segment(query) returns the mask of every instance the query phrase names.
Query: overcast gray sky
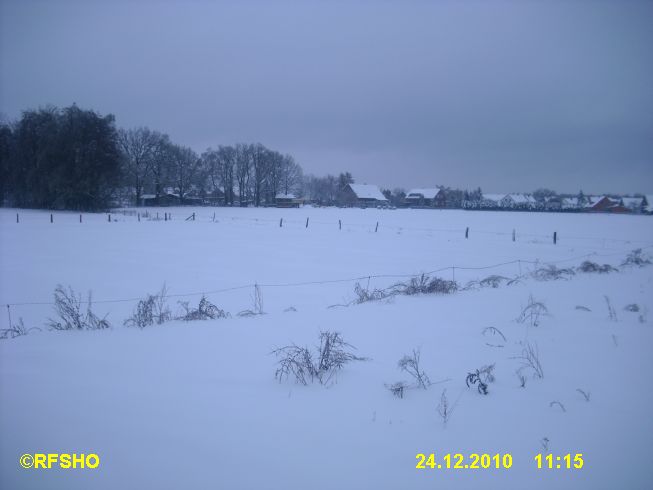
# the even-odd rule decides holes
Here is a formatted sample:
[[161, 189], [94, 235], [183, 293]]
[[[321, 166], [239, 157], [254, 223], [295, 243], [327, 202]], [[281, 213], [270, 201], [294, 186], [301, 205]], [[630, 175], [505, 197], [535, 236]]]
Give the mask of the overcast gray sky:
[[207, 146], [259, 141], [271, 148], [293, 154], [308, 173], [323, 174], [350, 170], [358, 181], [393, 187], [444, 185], [467, 188], [481, 186], [487, 192], [529, 191], [544, 185], [565, 192], [653, 192], [653, 2], [649, 1], [386, 1], [120, 1], [69, 1], [0, 0], [0, 111], [13, 120], [24, 109], [49, 104], [64, 106], [72, 104], [116, 115], [119, 127], [147, 126], [168, 133], [174, 141], [202, 152]]

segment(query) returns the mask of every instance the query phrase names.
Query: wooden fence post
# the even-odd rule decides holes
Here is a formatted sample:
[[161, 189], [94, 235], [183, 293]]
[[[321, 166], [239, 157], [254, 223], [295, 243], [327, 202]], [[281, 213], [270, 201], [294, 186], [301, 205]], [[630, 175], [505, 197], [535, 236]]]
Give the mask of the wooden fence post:
[[195, 213], [194, 211], [192, 220], [195, 221]]
[[554, 231], [553, 236], [553, 244], [556, 244], [557, 242], [557, 232]]
[[342, 224], [340, 218], [339, 220], [339, 230], [343, 229], [342, 228]]
[[82, 214], [80, 214], [79, 217], [79, 222], [82, 223]]
[[50, 222], [53, 223], [53, 215], [51, 212], [50, 217]]
[[280, 227], [282, 227], [283, 222], [283, 218], [280, 218], [279, 228]]
[[512, 234], [512, 241], [515, 242], [516, 240], [516, 236], [515, 229], [513, 229]]
[[376, 222], [375, 233], [379, 231], [378, 230], [379, 222], [378, 221]]
[[138, 222], [140, 222], [140, 213], [137, 213]]
[[111, 222], [111, 214], [108, 214], [108, 222]]
[[19, 223], [19, 213], [17, 213], [16, 216], [16, 223]]
[[465, 236], [466, 239], [468, 239], [469, 231], [469, 227], [466, 227]]
[[307, 217], [306, 224], [306, 226], [304, 227], [308, 228], [309, 222], [309, 217]]

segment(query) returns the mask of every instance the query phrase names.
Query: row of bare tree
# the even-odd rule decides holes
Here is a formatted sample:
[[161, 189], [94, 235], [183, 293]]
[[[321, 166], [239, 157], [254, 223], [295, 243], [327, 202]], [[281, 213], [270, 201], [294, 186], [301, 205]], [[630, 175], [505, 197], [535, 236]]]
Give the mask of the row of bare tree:
[[173, 143], [168, 135], [145, 127], [122, 129], [116, 127], [114, 115], [103, 116], [94, 111], [81, 109], [74, 105], [62, 109], [52, 106], [24, 111], [20, 119], [13, 122], [0, 122], [0, 205], [38, 208], [91, 210], [106, 209], [117, 202], [142, 204], [147, 193], [150, 202], [163, 203], [160, 198], [172, 192], [181, 203], [208, 202], [257, 206], [275, 203], [277, 194], [291, 194], [323, 204], [337, 204], [344, 188], [354, 180], [349, 173], [324, 177], [304, 176], [302, 169], [291, 155], [272, 150], [259, 143], [249, 144], [221, 145], [214, 149], [210, 148], [200, 155], [188, 147]]
[[143, 127], [119, 131], [118, 140], [123, 159], [125, 183], [138, 204], [144, 192], [150, 190], [158, 199], [166, 187], [172, 187], [182, 200], [189, 196], [203, 197], [208, 195], [223, 194], [225, 203], [231, 205], [235, 203], [259, 205], [273, 202], [276, 195], [280, 193], [289, 194], [298, 192], [302, 183], [302, 170], [291, 155], [284, 155], [261, 144], [238, 144], [231, 146], [220, 146], [216, 149], [209, 148], [200, 156], [191, 149], [172, 143], [167, 135]]

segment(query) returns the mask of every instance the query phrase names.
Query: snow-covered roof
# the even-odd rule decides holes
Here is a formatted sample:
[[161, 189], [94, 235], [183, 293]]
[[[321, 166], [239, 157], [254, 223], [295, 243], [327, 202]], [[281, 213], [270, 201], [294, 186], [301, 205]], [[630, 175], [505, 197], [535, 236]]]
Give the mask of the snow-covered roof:
[[376, 185], [364, 184], [349, 184], [349, 186], [355, 194], [357, 198], [362, 199], [375, 199], [381, 201], [387, 201], [386, 197], [384, 196]]
[[280, 193], [275, 196], [275, 199], [296, 199], [296, 196], [293, 194], [288, 194]]
[[619, 202], [620, 201], [611, 198], [608, 196], [603, 195], [599, 196], [589, 196], [591, 202], [584, 207], [588, 208], [592, 208], [597, 204], [604, 199], [607, 199], [610, 203], [614, 204], [618, 204]]
[[533, 197], [525, 194], [509, 194], [504, 197], [510, 197], [517, 204], [524, 204], [535, 203], [536, 201]]
[[[140, 199], [155, 199], [157, 195], [153, 194], [142, 194]], [[177, 197], [178, 199], [179, 195], [172, 192], [165, 192], [161, 194], [160, 193], [159, 197], [170, 196]]]
[[607, 196], [603, 195], [597, 196], [590, 195], [585, 197], [588, 203], [592, 206], [599, 202]]
[[442, 189], [436, 188], [418, 188], [416, 189], [412, 189], [406, 194], [406, 198], [411, 198], [411, 196], [416, 197], [420, 195], [426, 199], [434, 199]]
[[578, 207], [578, 200], [577, 196], [572, 198], [563, 198], [562, 202], [562, 206], [566, 208], [574, 208]]
[[502, 200], [505, 196], [504, 194], [488, 194], [484, 193], [482, 194], [483, 200], [496, 202], [497, 203]]
[[640, 207], [642, 204], [643, 198], [639, 197], [624, 197], [620, 199], [622, 200], [625, 207], [631, 208], [635, 209]]

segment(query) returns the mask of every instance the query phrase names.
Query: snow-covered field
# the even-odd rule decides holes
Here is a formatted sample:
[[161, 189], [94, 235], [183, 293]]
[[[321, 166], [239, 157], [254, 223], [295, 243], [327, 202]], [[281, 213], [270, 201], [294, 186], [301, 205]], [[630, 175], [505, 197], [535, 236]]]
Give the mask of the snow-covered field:
[[[484, 488], [650, 488], [652, 480], [653, 402], [648, 373], [653, 371], [653, 267], [626, 267], [609, 274], [577, 274], [568, 280], [536, 281], [528, 273], [551, 262], [560, 267], [576, 267], [585, 259], [618, 266], [635, 247], [653, 254], [653, 219], [643, 216], [413, 210], [303, 209], [172, 208], [149, 211], [158, 221], [128, 213], [96, 214], [54, 213], [20, 210], [0, 210], [0, 303], [9, 305], [13, 323], [22, 317], [26, 326], [43, 329], [0, 343], [0, 488]], [[276, 358], [269, 351], [291, 343], [313, 346], [322, 330], [337, 330], [370, 361], [347, 364], [329, 387], [275, 381]], [[197, 303], [202, 293], [233, 316], [227, 319], [190, 322], [175, 321], [142, 329], [122, 327], [138, 299], [157, 291], [165, 281], [174, 313], [180, 300]], [[354, 284], [381, 289], [420, 273], [431, 272], [464, 285], [494, 274], [520, 279], [515, 284], [461, 291], [451, 295], [396, 296], [389, 300], [342, 307], [354, 299]], [[43, 327], [48, 317], [53, 317], [52, 293], [58, 283], [82, 293], [92, 290], [96, 313], [107, 316], [114, 328], [95, 332], [56, 332]], [[435, 453], [440, 462], [445, 453], [511, 453], [514, 463], [510, 469], [415, 469], [417, 453]], [[102, 463], [97, 470], [23, 469], [18, 463], [22, 453], [98, 453]], [[409, 389], [402, 400], [394, 397], [383, 385], [411, 378], [397, 369], [397, 361], [414, 348], [420, 348], [422, 364], [434, 384], [427, 390]], [[544, 377], [538, 380], [528, 372], [524, 389], [515, 373], [525, 344], [538, 345]], [[583, 469], [537, 469], [533, 456], [541, 452], [559, 455], [583, 453]], [[466, 373], [494, 362], [496, 378], [485, 397], [465, 384]], [[531, 296], [545, 304], [550, 312], [536, 327], [515, 321]], [[237, 312], [252, 308], [253, 284], [260, 285], [265, 315], [238, 318]], [[453, 410], [446, 426], [437, 409], [444, 388]], [[507, 341], [481, 334], [489, 326], [501, 330]], [[639, 305], [638, 313], [623, 310], [629, 303]], [[617, 314], [610, 320], [606, 296]], [[172, 221], [163, 221], [163, 212], [172, 212]], [[577, 389], [591, 393], [588, 402]], [[184, 221], [195, 211], [196, 221]], [[9, 326], [4, 314], [0, 328]]]

